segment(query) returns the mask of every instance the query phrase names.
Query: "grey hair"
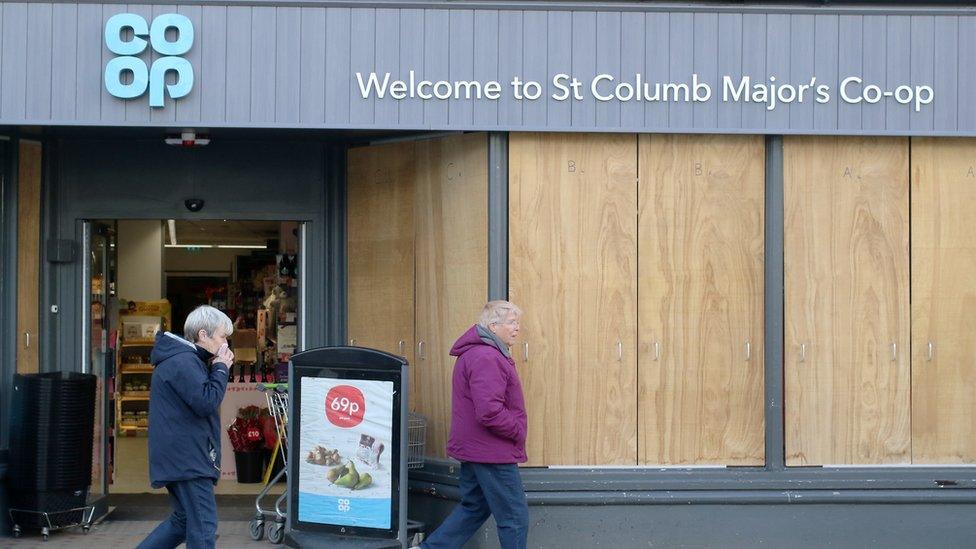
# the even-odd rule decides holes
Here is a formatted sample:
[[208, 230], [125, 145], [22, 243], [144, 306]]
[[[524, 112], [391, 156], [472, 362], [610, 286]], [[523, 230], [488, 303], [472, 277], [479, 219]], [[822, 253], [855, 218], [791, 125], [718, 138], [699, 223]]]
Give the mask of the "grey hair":
[[233, 332], [233, 324], [230, 318], [226, 314], [215, 308], [207, 305], [201, 305], [196, 308], [188, 315], [184, 325], [184, 338], [191, 343], [196, 343], [198, 339], [199, 330], [204, 330], [209, 337], [213, 337], [214, 333], [219, 329], [223, 328], [225, 335], [231, 335]]
[[518, 317], [522, 316], [522, 311], [519, 307], [508, 301], [502, 300], [495, 300], [487, 303], [484, 307], [479, 320], [479, 324], [485, 328], [489, 328], [491, 324], [499, 324], [504, 322], [512, 312]]

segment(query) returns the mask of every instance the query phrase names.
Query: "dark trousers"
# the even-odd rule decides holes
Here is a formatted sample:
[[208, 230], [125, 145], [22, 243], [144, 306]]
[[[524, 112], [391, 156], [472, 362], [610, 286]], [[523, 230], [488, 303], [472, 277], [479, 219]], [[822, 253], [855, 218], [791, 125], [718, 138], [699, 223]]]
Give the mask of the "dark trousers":
[[172, 549], [185, 542], [187, 549], [211, 549], [215, 547], [218, 519], [212, 479], [203, 478], [170, 483], [166, 487], [170, 496], [170, 500], [173, 511], [169, 518], [163, 522], [139, 545], [137, 549]]
[[502, 549], [524, 549], [527, 545], [528, 525], [528, 509], [523, 485], [517, 464], [485, 464], [461, 462], [459, 489], [461, 493], [461, 500], [450, 515], [421, 546], [426, 549], [459, 549], [472, 537], [487, 519], [492, 514], [496, 521], [499, 540]]

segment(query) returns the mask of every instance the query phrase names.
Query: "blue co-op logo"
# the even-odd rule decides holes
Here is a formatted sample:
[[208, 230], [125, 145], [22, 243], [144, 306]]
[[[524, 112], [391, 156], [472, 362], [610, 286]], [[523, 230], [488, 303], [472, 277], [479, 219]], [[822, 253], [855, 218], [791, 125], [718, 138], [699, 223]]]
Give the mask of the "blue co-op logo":
[[[124, 99], [132, 99], [140, 96], [149, 90], [149, 103], [151, 107], [164, 107], [164, 89], [172, 99], [177, 99], [186, 96], [191, 91], [194, 81], [193, 69], [188, 60], [180, 56], [189, 51], [194, 41], [194, 32], [192, 24], [188, 18], [179, 14], [164, 14], [157, 16], [150, 27], [144, 18], [135, 14], [124, 13], [112, 16], [106, 23], [104, 35], [106, 45], [110, 51], [118, 55], [106, 64], [104, 76], [105, 87], [111, 95]], [[139, 56], [150, 43], [153, 50], [162, 56], [153, 61], [149, 67]], [[176, 83], [166, 85], [166, 74], [171, 71], [176, 73]], [[166, 32], [172, 28], [177, 30], [176, 41], [167, 41]], [[125, 30], [131, 31], [132, 40], [123, 40], [122, 35]], [[124, 84], [122, 76], [131, 73], [131, 82]]]

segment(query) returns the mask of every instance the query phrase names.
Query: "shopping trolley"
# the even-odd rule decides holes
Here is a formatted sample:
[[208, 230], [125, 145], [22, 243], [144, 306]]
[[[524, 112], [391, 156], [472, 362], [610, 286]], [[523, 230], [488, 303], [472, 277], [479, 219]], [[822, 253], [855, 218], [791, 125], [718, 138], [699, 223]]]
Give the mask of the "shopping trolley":
[[[273, 517], [273, 522], [267, 526], [267, 537], [269, 542], [275, 544], [281, 544], [284, 538], [284, 530], [287, 513], [282, 507], [287, 498], [287, 491], [280, 495], [275, 501], [273, 510], [269, 508], [262, 508], [261, 502], [269, 493], [272, 487], [287, 473], [287, 451], [288, 443], [287, 432], [289, 397], [287, 384], [265, 383], [258, 383], [257, 388], [265, 394], [269, 411], [274, 420], [277, 436], [277, 442], [264, 478], [265, 486], [255, 499], [256, 514], [248, 526], [252, 540], [261, 540], [265, 534], [265, 524], [267, 519]], [[271, 470], [278, 456], [282, 458], [283, 468], [271, 478]]]

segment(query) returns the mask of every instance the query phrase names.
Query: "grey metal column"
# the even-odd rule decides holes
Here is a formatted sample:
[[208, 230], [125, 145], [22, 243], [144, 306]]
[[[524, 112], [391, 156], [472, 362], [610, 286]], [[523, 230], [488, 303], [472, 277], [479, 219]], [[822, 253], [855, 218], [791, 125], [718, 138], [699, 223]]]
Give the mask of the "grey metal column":
[[488, 300], [508, 299], [508, 134], [504, 132], [493, 132], [489, 134], [488, 155]]
[[766, 140], [765, 191], [765, 236], [764, 240], [765, 274], [765, 451], [767, 470], [781, 471], [785, 469], [783, 398], [784, 392], [784, 278], [785, 266], [784, 259], [783, 136], [768, 136]]
[[0, 203], [0, 308], [0, 376], [0, 416], [0, 449], [7, 449], [9, 439], [8, 418], [12, 377], [16, 369], [16, 349], [19, 339], [17, 335], [17, 241], [18, 235], [17, 212], [18, 207], [17, 178], [18, 162], [16, 140], [0, 141]]
[[325, 153], [326, 171], [325, 239], [324, 237], [325, 270], [326, 314], [324, 320], [326, 341], [320, 344], [333, 345], [341, 345], [346, 339], [347, 320], [346, 233], [347, 199], [346, 176], [346, 147], [329, 147]]

